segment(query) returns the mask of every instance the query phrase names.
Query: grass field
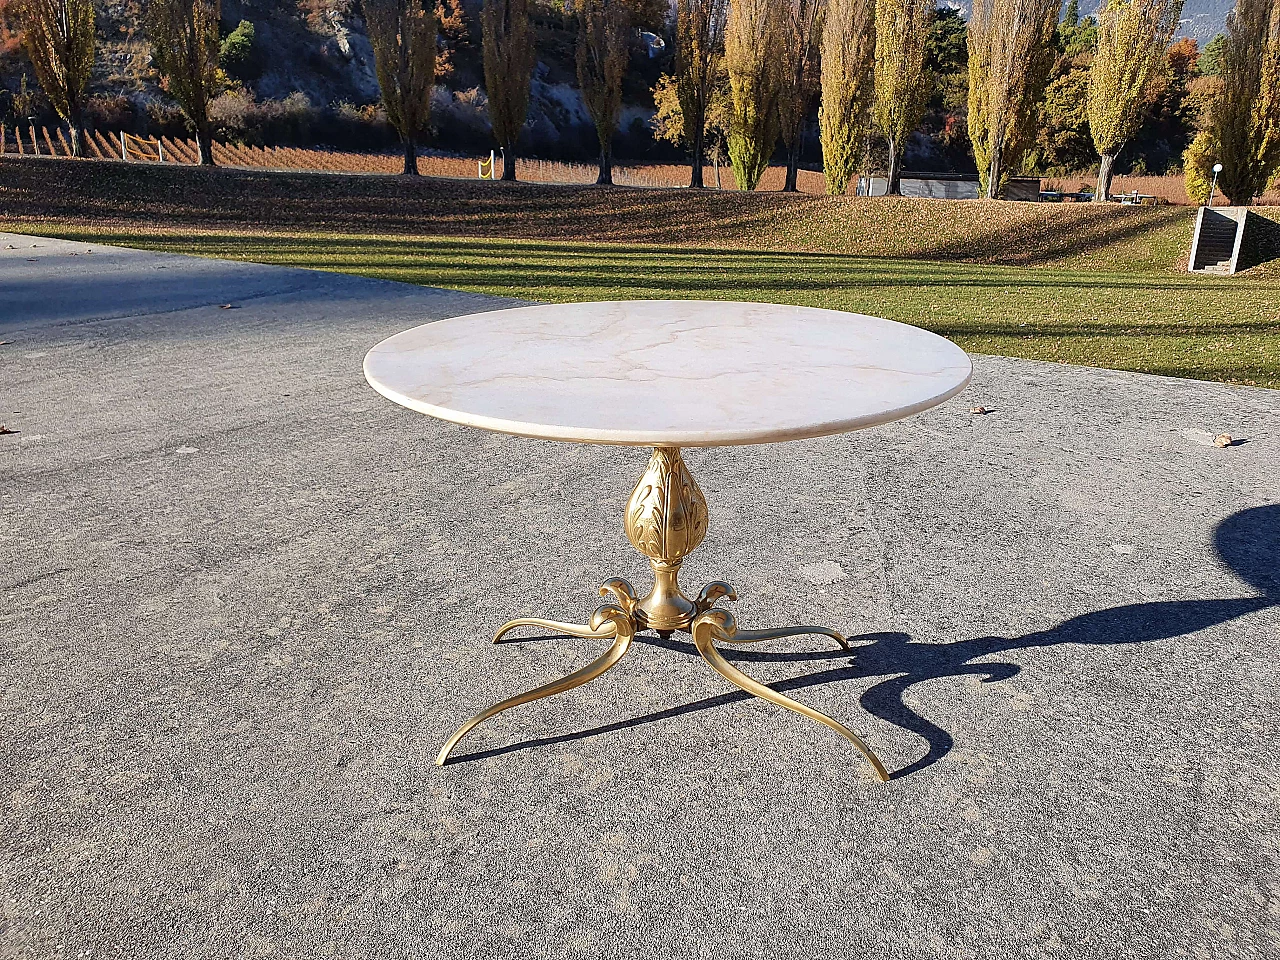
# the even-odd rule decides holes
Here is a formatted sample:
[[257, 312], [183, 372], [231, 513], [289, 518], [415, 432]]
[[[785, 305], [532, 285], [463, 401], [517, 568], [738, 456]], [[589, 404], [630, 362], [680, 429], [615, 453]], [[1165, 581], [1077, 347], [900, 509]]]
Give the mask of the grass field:
[[[477, 193], [498, 184], [467, 184], [465, 195], [424, 182], [404, 186], [423, 206], [382, 221], [366, 182], [377, 182], [378, 204], [395, 205], [398, 178], [359, 178], [357, 211], [334, 211], [334, 185], [348, 178], [322, 177], [328, 225], [304, 227], [306, 203], [295, 192], [273, 205], [242, 191], [265, 176], [257, 173], [195, 223], [188, 212], [161, 214], [114, 182], [103, 202], [128, 213], [94, 220], [66, 217], [67, 191], [46, 211], [17, 203], [19, 217], [0, 217], [0, 229], [208, 256], [289, 265], [546, 301], [647, 297], [741, 299], [832, 307], [904, 320], [948, 336], [970, 351], [1280, 388], [1280, 272], [1272, 265], [1231, 278], [1190, 275], [1178, 269], [1191, 232], [1187, 210], [1065, 212], [1052, 205], [865, 201], [842, 204], [846, 197], [779, 202], [776, 195], [703, 198], [672, 190], [664, 220], [619, 223], [617, 210], [634, 202], [634, 192], [529, 187]], [[522, 240], [486, 236], [499, 216], [541, 238]], [[600, 242], [612, 217], [618, 233], [642, 236], [627, 244]], [[251, 221], [235, 207], [237, 202], [278, 211]], [[351, 229], [357, 215], [373, 226]], [[678, 243], [680, 221], [693, 223]], [[183, 210], [199, 210], [188, 192]], [[677, 235], [658, 244], [642, 237]], [[7, 196], [0, 180], [0, 211]]]

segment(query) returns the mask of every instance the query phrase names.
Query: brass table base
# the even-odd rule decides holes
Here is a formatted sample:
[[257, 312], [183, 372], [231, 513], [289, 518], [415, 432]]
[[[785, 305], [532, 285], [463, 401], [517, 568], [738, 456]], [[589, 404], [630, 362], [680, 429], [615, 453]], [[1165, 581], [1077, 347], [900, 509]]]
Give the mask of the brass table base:
[[804, 634], [826, 635], [848, 649], [847, 639], [834, 630], [816, 626], [797, 626], [758, 630], [739, 630], [731, 612], [714, 606], [719, 599], [737, 600], [734, 589], [720, 580], [707, 584], [693, 600], [682, 594], [676, 578], [684, 558], [700, 544], [707, 530], [707, 503], [676, 447], [657, 447], [630, 498], [625, 517], [626, 532], [633, 545], [650, 560], [655, 585], [641, 597], [627, 580], [614, 577], [601, 586], [599, 595], [613, 599], [597, 608], [587, 625], [532, 618], [517, 618], [503, 625], [494, 636], [495, 644], [516, 627], [530, 626], [570, 636], [611, 641], [609, 648], [591, 663], [561, 679], [501, 701], [470, 718], [445, 742], [436, 762], [443, 765], [458, 742], [480, 723], [508, 709], [568, 691], [601, 676], [623, 658], [638, 631], [651, 628], [665, 638], [677, 630], [691, 633], [697, 651], [718, 674], [749, 693], [826, 725], [849, 740], [871, 765], [880, 781], [888, 781], [887, 771], [867, 744], [846, 726], [816, 710], [787, 697], [743, 673], [725, 659], [715, 644], [745, 644]]

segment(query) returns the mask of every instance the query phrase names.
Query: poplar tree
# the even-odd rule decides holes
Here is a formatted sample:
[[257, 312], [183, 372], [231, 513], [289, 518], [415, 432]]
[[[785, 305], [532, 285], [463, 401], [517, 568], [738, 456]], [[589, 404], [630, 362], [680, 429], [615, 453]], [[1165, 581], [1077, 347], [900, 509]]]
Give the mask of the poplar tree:
[[621, 87], [628, 57], [629, 12], [623, 0], [578, 0], [579, 32], [576, 56], [577, 74], [582, 97], [596, 130], [600, 147], [599, 170], [597, 184], [612, 185], [612, 142], [617, 129], [621, 110]]
[[733, 0], [726, 24], [725, 59], [731, 95], [728, 147], [729, 157], [740, 189], [754, 190], [767, 167], [779, 135], [778, 99], [780, 90], [782, 27], [779, 0]]
[[375, 69], [388, 119], [399, 135], [404, 146], [404, 175], [418, 175], [417, 144], [428, 128], [437, 54], [437, 23], [434, 5], [427, 0], [364, 0], [363, 6], [369, 38], [375, 56]]
[[901, 167], [907, 141], [922, 119], [932, 90], [933, 78], [925, 68], [930, 30], [935, 16], [936, 0], [877, 0], [875, 32], [875, 120], [888, 145], [887, 192], [892, 195], [900, 194]]
[[147, 25], [153, 60], [162, 77], [162, 86], [180, 105], [195, 132], [199, 162], [204, 165], [213, 165], [212, 125], [207, 108], [217, 89], [217, 72], [220, 49], [219, 34], [220, 0], [151, 0], [148, 8]]
[[529, 0], [484, 0], [481, 17], [483, 36], [483, 62], [490, 122], [496, 139], [503, 149], [503, 180], [516, 180], [517, 142], [527, 116], [531, 76], [536, 61], [529, 14]]
[[818, 62], [821, 22], [826, 0], [774, 0], [782, 6], [781, 45], [782, 57], [778, 105], [781, 136], [787, 149], [787, 168], [783, 189], [785, 193], [797, 191], [799, 157], [802, 144], [804, 123], [811, 103], [819, 85], [819, 69]]
[[1101, 159], [1094, 202], [1103, 202], [1108, 199], [1116, 155], [1137, 132], [1145, 115], [1145, 94], [1149, 85], [1163, 67], [1168, 45], [1179, 22], [1184, 0], [1106, 0], [1097, 13], [1098, 37], [1096, 53], [1090, 68], [1087, 107], [1090, 132]]
[[1224, 165], [1217, 183], [1232, 205], [1249, 205], [1280, 171], [1280, 0], [1239, 0], [1229, 17], [1219, 65], [1221, 88], [1209, 106], [1207, 123], [1183, 156], [1189, 196], [1203, 203], [1208, 197], [1214, 162]]
[[676, 49], [675, 61], [676, 87], [681, 113], [683, 136], [691, 151], [691, 188], [704, 187], [703, 169], [708, 111], [722, 74], [725, 27], [728, 10], [728, 0], [677, 0]]
[[1035, 105], [1043, 90], [1053, 59], [1052, 43], [1061, 0], [975, 0], [967, 31], [969, 56], [968, 124], [971, 143], [983, 189], [988, 198], [997, 198], [1011, 170], [1015, 168], [1031, 141]]
[[94, 59], [95, 20], [92, 0], [16, 0], [11, 9], [23, 32], [23, 44], [44, 93], [59, 115], [70, 127], [72, 156], [83, 156], [83, 102]]
[[828, 194], [843, 194], [855, 176], [863, 155], [863, 144], [873, 92], [873, 73], [875, 50], [875, 0], [829, 0], [821, 40], [821, 100], [819, 114], [824, 173]]

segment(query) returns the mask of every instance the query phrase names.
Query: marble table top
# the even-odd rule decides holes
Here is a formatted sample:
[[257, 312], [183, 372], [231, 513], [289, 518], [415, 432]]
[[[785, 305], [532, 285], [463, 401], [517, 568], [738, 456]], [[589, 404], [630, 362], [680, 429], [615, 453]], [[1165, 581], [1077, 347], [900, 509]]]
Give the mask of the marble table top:
[[845, 432], [900, 419], [943, 402], [963, 390], [972, 373], [968, 356], [950, 341], [911, 325], [840, 311], [761, 303], [637, 300], [528, 306], [434, 321], [396, 334], [373, 347], [364, 360], [365, 377], [378, 392], [401, 405], [448, 421], [516, 435], [564, 441], [651, 446], [706, 446], [765, 443]]

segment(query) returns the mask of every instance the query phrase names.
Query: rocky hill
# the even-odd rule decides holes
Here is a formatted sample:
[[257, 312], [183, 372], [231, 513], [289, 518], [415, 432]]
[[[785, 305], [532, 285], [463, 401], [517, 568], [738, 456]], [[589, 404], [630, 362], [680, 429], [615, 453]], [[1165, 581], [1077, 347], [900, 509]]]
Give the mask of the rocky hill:
[[[1224, 30], [1227, 15], [1234, 8], [1235, 0], [1185, 0], [1180, 28], [1177, 35], [1196, 39], [1202, 44]], [[961, 10], [967, 18], [972, 6], [972, 0], [939, 0], [939, 5]], [[1103, 0], [1079, 0], [1080, 15], [1085, 16], [1094, 14]]]
[[[251, 143], [320, 142], [353, 147], [388, 147], [395, 139], [381, 112], [372, 54], [358, 0], [221, 0], [223, 37], [245, 22], [252, 25], [247, 54], [232, 64], [223, 57], [229, 83], [212, 110], [226, 137]], [[97, 0], [97, 62], [91, 84], [90, 120], [102, 128], [180, 135], [185, 123], [159, 86], [144, 31], [144, 0]], [[535, 23], [539, 61], [534, 80], [525, 148], [545, 158], [588, 159], [597, 151], [595, 136], [575, 86], [574, 24], [561, 3], [553, 1], [536, 6]], [[480, 0], [438, 0], [442, 44], [433, 114], [437, 145], [461, 152], [486, 151], [492, 146], [485, 107], [479, 21]], [[653, 108], [649, 90], [662, 70], [670, 70], [670, 54], [650, 58], [648, 48], [636, 39], [624, 92], [625, 108], [616, 152], [631, 159], [665, 159], [673, 151], [654, 142], [647, 124]], [[0, 123], [34, 112], [43, 123], [57, 122], [40, 98], [27, 110], [17, 98], [24, 75], [35, 81], [20, 49], [0, 53]]]

